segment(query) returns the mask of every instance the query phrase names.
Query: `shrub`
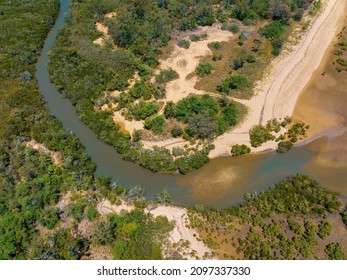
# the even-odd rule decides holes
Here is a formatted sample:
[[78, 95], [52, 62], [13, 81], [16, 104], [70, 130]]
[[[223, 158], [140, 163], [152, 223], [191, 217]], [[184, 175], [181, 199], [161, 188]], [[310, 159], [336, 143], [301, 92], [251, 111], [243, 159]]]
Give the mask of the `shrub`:
[[217, 86], [217, 90], [224, 93], [229, 94], [231, 90], [241, 90], [243, 89], [251, 86], [251, 83], [247, 77], [243, 75], [232, 75], [232, 76], [224, 80]]
[[261, 29], [261, 34], [267, 38], [268, 40], [273, 41], [277, 39], [281, 38], [284, 32], [284, 27], [281, 23], [277, 21], [273, 21]]
[[243, 58], [236, 58], [233, 62], [233, 66], [234, 64], [233, 69], [236, 70], [237, 70], [243, 67], [245, 62]]
[[55, 228], [55, 226], [58, 222], [60, 220], [60, 216], [61, 212], [59, 209], [55, 208], [48, 208], [48, 209], [44, 211], [39, 219], [39, 223], [43, 226], [51, 230]]
[[176, 138], [177, 137], [181, 136], [183, 133], [183, 132], [180, 126], [176, 125], [171, 129], [171, 132], [172, 136]]
[[129, 90], [129, 96], [130, 96], [135, 99], [137, 99], [143, 97], [144, 100], [149, 100], [157, 89], [152, 85], [143, 81], [139, 81], [141, 82], [136, 82], [134, 86]]
[[212, 72], [213, 68], [211, 64], [209, 63], [200, 63], [196, 69], [196, 72], [199, 77], [203, 77], [210, 74]]
[[250, 142], [253, 148], [254, 147], [258, 147], [262, 145], [264, 143], [270, 140], [274, 140], [275, 138], [264, 126], [260, 125], [256, 125], [252, 127], [249, 133], [250, 133]]
[[190, 36], [190, 40], [193, 42], [196, 42], [201, 40], [201, 37], [198, 35], [194, 34]]
[[293, 145], [292, 142], [288, 141], [282, 141], [278, 143], [278, 145], [277, 150], [276, 148], [277, 153], [285, 153], [291, 149]]
[[318, 236], [322, 239], [325, 239], [325, 237], [329, 236], [332, 230], [332, 226], [330, 222], [328, 221], [322, 221], [318, 226], [318, 234], [317, 232]]
[[168, 101], [164, 109], [164, 114], [165, 118], [169, 119], [170, 118], [175, 117], [176, 113], [175, 115], [175, 107], [173, 102], [172, 101]]
[[231, 153], [233, 157], [238, 157], [242, 155], [250, 153], [251, 149], [246, 145], [242, 144], [242, 145], [237, 144], [232, 146]]
[[169, 82], [179, 78], [179, 74], [177, 72], [170, 68], [170, 69], [166, 70], [168, 69], [161, 70], [159, 74], [157, 75], [155, 79], [156, 79], [156, 83], [160, 84], [164, 84], [164, 85]]
[[222, 46], [220, 42], [212, 42], [208, 44], [208, 47], [213, 50], [217, 50], [221, 49]]
[[190, 46], [190, 45], [189, 41], [182, 39], [178, 41], [178, 46], [182, 48], [188, 49]]
[[338, 243], [331, 243], [326, 246], [325, 251], [328, 256], [329, 259], [334, 260], [343, 260], [345, 259], [344, 250], [342, 245]]
[[163, 129], [165, 125], [165, 121], [163, 117], [161, 116], [154, 116], [156, 117], [146, 119], [144, 123], [144, 127], [147, 129], [152, 130], [155, 134], [159, 134], [163, 132]]
[[153, 102], [148, 102], [140, 101], [138, 104], [130, 106], [129, 111], [132, 113], [136, 120], [145, 119], [150, 116], [158, 112], [159, 109], [157, 104]]
[[343, 222], [347, 228], [347, 209], [345, 210], [341, 213], [341, 214]]
[[203, 112], [200, 114], [194, 115], [189, 119], [187, 129], [187, 133], [191, 136], [195, 136], [202, 139], [212, 139], [216, 136], [218, 128], [218, 125], [215, 119], [210, 116], [207, 112]]

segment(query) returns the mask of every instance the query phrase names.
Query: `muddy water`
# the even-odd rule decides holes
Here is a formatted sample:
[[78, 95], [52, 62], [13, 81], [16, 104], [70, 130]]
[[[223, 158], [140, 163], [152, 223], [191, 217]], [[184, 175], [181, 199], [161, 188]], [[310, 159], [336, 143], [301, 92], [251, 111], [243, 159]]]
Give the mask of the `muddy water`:
[[[320, 135], [326, 135], [318, 140], [309, 144], [306, 149], [314, 152], [315, 156], [304, 166], [304, 170], [309, 174], [314, 174], [314, 177], [329, 188], [347, 194], [347, 72], [338, 73], [331, 62], [337, 57], [333, 55], [334, 48], [332, 47], [324, 65], [321, 66], [312, 83], [309, 84], [304, 93], [299, 100], [294, 113], [294, 117], [311, 125], [311, 136], [316, 137]], [[347, 27], [347, 20], [345, 25]]]
[[93, 132], [79, 120], [74, 108], [67, 99], [60, 95], [50, 82], [47, 68], [48, 58], [47, 54], [57, 34], [57, 30], [64, 24], [64, 15], [68, 10], [70, 0], [60, 0], [61, 6], [60, 16], [47, 39], [41, 56], [36, 66], [39, 88], [47, 103], [49, 109], [62, 123], [65, 129], [74, 133], [85, 147], [92, 160], [96, 163], [97, 167], [96, 175], [108, 175], [118, 182], [128, 187], [140, 185], [146, 188], [148, 192], [148, 196], [152, 198], [166, 186], [173, 197], [175, 202], [179, 204], [193, 204], [200, 203], [222, 207], [228, 206], [241, 200], [245, 193], [264, 190], [288, 175], [305, 172], [332, 189], [347, 194], [347, 139], [345, 119], [347, 114], [346, 81], [347, 74], [336, 74], [332, 67], [327, 67], [325, 77], [317, 74], [305, 91], [299, 102], [295, 116], [302, 119], [313, 127], [311, 136], [324, 135], [329, 135], [329, 137], [321, 137], [309, 144], [296, 148], [284, 155], [278, 155], [274, 153], [251, 155], [239, 158], [221, 158], [212, 160], [209, 164], [197, 171], [185, 176], [179, 175], [166, 175], [154, 174], [134, 164], [123, 161], [113, 148], [98, 140]]
[[321, 65], [301, 95], [296, 106], [293, 116], [294, 120], [303, 121], [311, 126], [307, 141], [303, 143], [285, 155], [278, 155], [271, 153], [252, 155], [237, 159], [231, 158], [223, 158], [212, 160], [209, 164], [198, 171], [178, 179], [180, 183], [193, 187], [192, 198], [197, 201], [219, 205], [238, 202], [246, 192], [261, 191], [274, 184], [285, 176], [297, 173], [303, 173], [307, 174], [332, 190], [347, 194], [347, 72], [338, 73], [331, 62], [335, 58], [333, 45], [327, 52]]

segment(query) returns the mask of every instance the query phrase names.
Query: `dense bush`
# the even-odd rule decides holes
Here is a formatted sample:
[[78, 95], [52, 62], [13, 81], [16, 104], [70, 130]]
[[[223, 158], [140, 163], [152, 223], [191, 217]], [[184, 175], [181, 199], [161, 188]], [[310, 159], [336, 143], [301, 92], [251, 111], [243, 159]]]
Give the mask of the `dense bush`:
[[213, 69], [212, 65], [209, 63], [200, 63], [197, 67], [196, 69], [196, 73], [199, 77], [203, 77], [207, 75], [211, 74], [211, 73]]
[[261, 125], [256, 125], [252, 127], [249, 132], [250, 138], [250, 142], [253, 148], [254, 147], [258, 147], [262, 145], [264, 143], [271, 140], [275, 140], [275, 138], [268, 129]]
[[293, 145], [292, 142], [288, 141], [280, 141], [278, 144], [277, 150], [276, 148], [277, 153], [285, 153], [291, 149]]
[[161, 84], [165, 84], [171, 81], [179, 78], [179, 74], [175, 71], [171, 69], [163, 69], [165, 70], [161, 70], [159, 74], [157, 75], [155, 79], [156, 79], [156, 83]]
[[180, 126], [176, 125], [171, 129], [171, 133], [173, 137], [178, 137], [182, 135], [183, 133], [183, 132]]
[[214, 137], [223, 133], [231, 126], [236, 125], [239, 115], [239, 111], [235, 103], [231, 102], [223, 107], [222, 105], [209, 95], [204, 95], [200, 97], [196, 96], [190, 96], [179, 101], [175, 107], [172, 105], [166, 107], [164, 113], [167, 116], [175, 116], [177, 120], [181, 121], [187, 124], [187, 133], [191, 136], [203, 139], [213, 139]]
[[217, 90], [220, 92], [228, 94], [233, 90], [241, 90], [247, 88], [251, 86], [251, 83], [247, 77], [243, 75], [233, 75], [228, 78], [224, 80], [217, 86]]
[[150, 116], [151, 116], [158, 112], [159, 109], [157, 104], [154, 102], [147, 102], [141, 101], [137, 104], [133, 105], [129, 108], [129, 110], [135, 118], [137, 120], [143, 119], [141, 120], [143, 120]]
[[156, 134], [161, 134], [163, 131], [165, 124], [165, 119], [161, 116], [154, 116], [156, 117], [148, 118], [146, 119], [144, 123], [144, 127], [147, 129], [151, 130]]
[[334, 260], [345, 260], [344, 250], [340, 243], [331, 243], [326, 246], [325, 251], [328, 256], [329, 259]]
[[188, 49], [190, 46], [190, 45], [189, 41], [182, 39], [178, 41], [177, 45], [182, 48]]
[[246, 145], [242, 144], [243, 145], [240, 145], [237, 144], [232, 146], [231, 153], [233, 157], [238, 157], [242, 155], [250, 153], [251, 149]]
[[282, 23], [277, 21], [274, 21], [263, 27], [261, 31], [262, 35], [272, 42], [273, 51], [271, 52], [275, 55], [279, 55], [283, 42], [284, 33], [285, 29]]

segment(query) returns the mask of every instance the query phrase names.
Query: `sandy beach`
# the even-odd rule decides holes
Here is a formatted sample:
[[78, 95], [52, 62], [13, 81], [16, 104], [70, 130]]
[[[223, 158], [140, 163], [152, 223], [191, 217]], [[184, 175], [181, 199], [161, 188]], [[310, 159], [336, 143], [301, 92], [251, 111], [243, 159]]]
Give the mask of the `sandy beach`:
[[[293, 112], [298, 98], [315, 71], [319, 66], [326, 51], [335, 36], [340, 24], [340, 19], [344, 16], [347, 2], [344, 0], [326, 0], [321, 13], [315, 20], [307, 32], [302, 37], [301, 41], [291, 51], [285, 52], [271, 63], [265, 77], [257, 86], [255, 92], [255, 96], [249, 101], [237, 100], [249, 107], [249, 113], [244, 122], [233, 130], [217, 138], [214, 143], [216, 147], [210, 154], [211, 158], [229, 154], [231, 146], [235, 144], [249, 144], [249, 131], [252, 126], [258, 124], [264, 124], [269, 120], [274, 118], [281, 119], [287, 116], [291, 116]], [[266, 143], [260, 147], [252, 150], [252, 152], [259, 152], [276, 148], [277, 143], [273, 141]]]

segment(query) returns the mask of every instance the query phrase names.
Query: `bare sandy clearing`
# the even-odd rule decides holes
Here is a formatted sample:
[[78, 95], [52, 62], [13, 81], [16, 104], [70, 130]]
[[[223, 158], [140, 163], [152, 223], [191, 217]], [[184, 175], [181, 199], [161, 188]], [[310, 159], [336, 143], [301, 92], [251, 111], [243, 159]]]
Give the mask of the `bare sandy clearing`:
[[63, 162], [63, 158], [61, 154], [61, 153], [49, 150], [49, 149], [45, 147], [46, 146], [42, 144], [35, 141], [36, 140], [32, 140], [25, 143], [26, 146], [38, 151], [47, 155], [52, 158], [53, 163], [57, 165], [61, 165]]
[[107, 40], [112, 43], [114, 50], [116, 47], [116, 45], [114, 45], [113, 41], [110, 36], [108, 32], [108, 27], [103, 24], [99, 22], [96, 22], [95, 26], [98, 31], [104, 34], [100, 37], [93, 41], [93, 43], [102, 47], [105, 45], [106, 40]]
[[135, 121], [137, 120], [129, 121], [127, 120], [122, 116], [120, 111], [115, 111], [113, 115], [113, 121], [117, 124], [121, 126], [121, 127], [124, 126], [125, 130], [126, 130], [130, 133], [132, 133], [136, 130], [140, 130], [144, 128], [144, 126], [143, 121]]
[[184, 208], [160, 206], [155, 209], [148, 212], [152, 214], [156, 217], [159, 216], [163, 216], [167, 217], [169, 221], [175, 221], [175, 229], [171, 232], [170, 241], [173, 243], [178, 243], [181, 239], [190, 241], [191, 248], [197, 252], [197, 256], [201, 258], [207, 253], [211, 253], [211, 250], [207, 247], [206, 247], [202, 241], [198, 241], [195, 236], [198, 236], [198, 232], [193, 229], [188, 228], [185, 223], [185, 218], [187, 218], [188, 220], [187, 209]]
[[[160, 61], [160, 69], [166, 69], [170, 68], [174, 70], [179, 74], [179, 78], [167, 84], [166, 89], [166, 99], [163, 101], [172, 101], [176, 103], [180, 100], [186, 97], [191, 93], [202, 93], [202, 91], [195, 89], [196, 78], [187, 79], [188, 75], [194, 72], [199, 63], [202, 58], [212, 53], [208, 46], [209, 43], [217, 41], [220, 42], [225, 41], [229, 41], [233, 36], [231, 32], [221, 30], [220, 25], [216, 24], [212, 26], [201, 27], [193, 34], [199, 34], [206, 33], [208, 37], [204, 40], [190, 43], [190, 46], [187, 50], [176, 45], [172, 53], [168, 59]], [[183, 35], [182, 38], [188, 37], [187, 35]], [[192, 35], [191, 31], [188, 35]]]
[[97, 39], [93, 41], [93, 43], [102, 47], [105, 45], [105, 41], [104, 38], [100, 37], [101, 38], [97, 38]]
[[105, 16], [104, 14], [105, 18], [109, 18], [116, 17], [117, 13], [115, 12], [108, 12], [110, 13], [106, 13]]
[[105, 37], [108, 37], [109, 36], [108, 31], [108, 27], [99, 22], [97, 22], [95, 26], [96, 26], [96, 29], [100, 32], [102, 32]]
[[[296, 102], [300, 94], [310, 79], [313, 73], [318, 67], [326, 50], [333, 39], [339, 26], [339, 21], [344, 15], [347, 1], [343, 0], [327, 0], [323, 11], [316, 19], [309, 30], [302, 37], [301, 41], [298, 45], [294, 46], [292, 51], [285, 53], [280, 57], [274, 60], [270, 65], [267, 76], [260, 82], [256, 88], [256, 94], [250, 101], [240, 101], [248, 106], [250, 111], [245, 121], [232, 131], [217, 138], [214, 143], [217, 148], [210, 153], [210, 157], [217, 157], [228, 153], [232, 145], [237, 144], [249, 144], [249, 136], [248, 132], [253, 125], [260, 124], [264, 124], [269, 120], [274, 118], [281, 119], [293, 113]], [[270, 148], [275, 149], [277, 144], [269, 142], [261, 147], [252, 151], [262, 151]]]
[[182, 138], [170, 138], [170, 139], [159, 141], [146, 141], [142, 140], [141, 142], [143, 143], [145, 149], [146, 148], [153, 148], [154, 146], [163, 147], [172, 150], [173, 147], [177, 147], [184, 148], [185, 144], [186, 146], [188, 142]]
[[135, 209], [135, 207], [129, 204], [128, 204], [122, 200], [121, 199], [122, 204], [120, 205], [116, 205], [111, 203], [109, 200], [105, 199], [104, 199], [97, 204], [96, 208], [98, 212], [102, 215], [108, 214], [110, 213], [114, 213], [118, 215], [125, 211], [125, 212], [129, 212]]

